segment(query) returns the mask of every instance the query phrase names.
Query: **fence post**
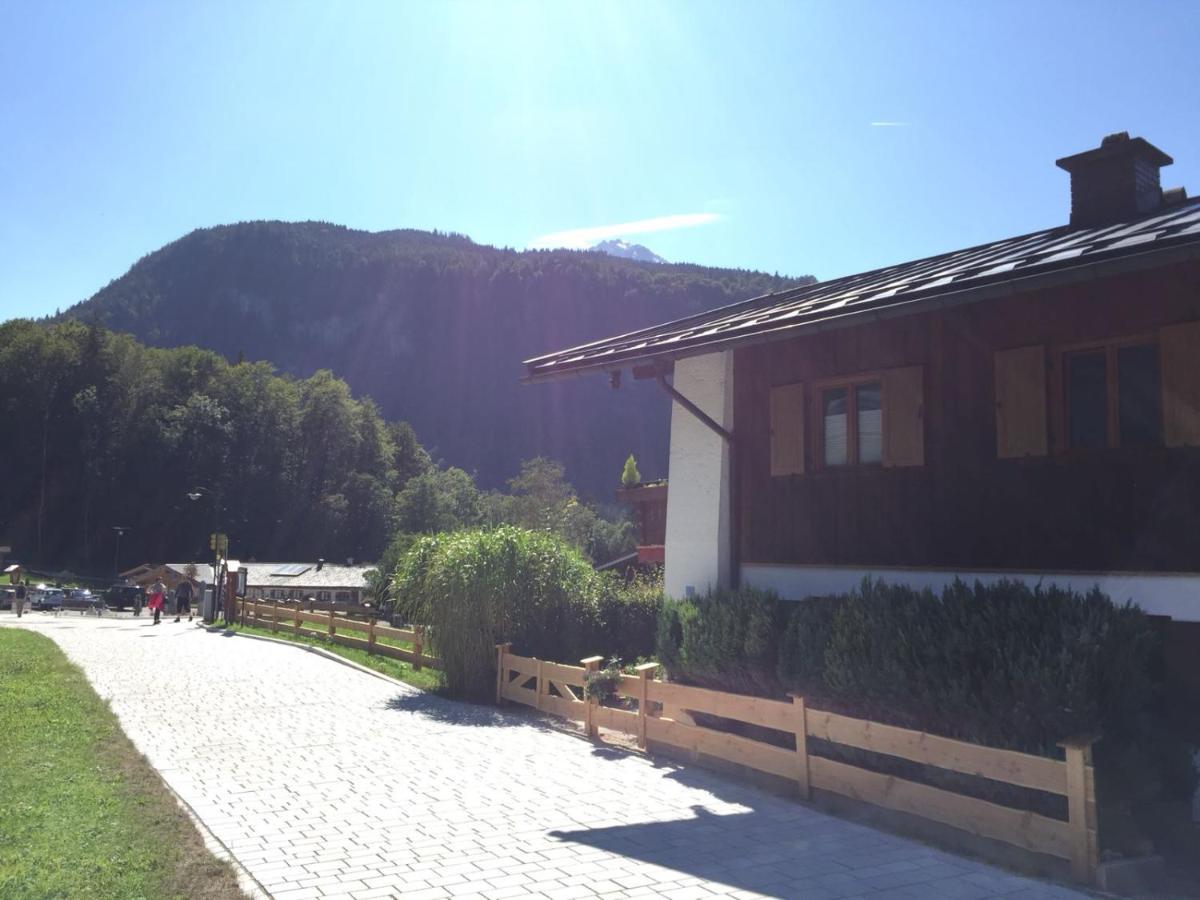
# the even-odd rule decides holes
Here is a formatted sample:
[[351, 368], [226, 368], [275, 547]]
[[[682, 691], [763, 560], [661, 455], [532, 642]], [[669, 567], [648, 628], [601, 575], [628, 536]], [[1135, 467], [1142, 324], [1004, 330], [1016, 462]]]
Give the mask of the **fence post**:
[[242, 600], [240, 609], [241, 613], [241, 624], [244, 628], [246, 624], [247, 612], [247, 606], [249, 602], [249, 598]]
[[811, 798], [811, 785], [807, 747], [807, 719], [805, 697], [794, 693], [790, 694], [793, 705], [795, 723], [794, 728], [797, 759], [797, 778], [800, 796], [807, 801]]
[[300, 606], [298, 604], [294, 612], [293, 629], [293, 634], [298, 636], [302, 620], [302, 615]]
[[278, 600], [275, 600], [273, 604], [272, 615], [272, 621], [271, 628], [272, 632], [276, 632], [278, 629]]
[[638, 718], [637, 745], [641, 750], [646, 748], [646, 724], [648, 716], [648, 687], [649, 675], [658, 667], [659, 663], [651, 662], [638, 665], [634, 668], [639, 677], [638, 700]]
[[506, 674], [505, 661], [505, 656], [512, 643], [503, 643], [501, 644], [496, 644], [497, 658], [496, 705], [503, 705], [503, 688]]
[[1065, 749], [1067, 772], [1067, 788], [1069, 823], [1072, 834], [1072, 873], [1076, 880], [1085, 884], [1093, 884], [1098, 860], [1098, 842], [1096, 800], [1092, 759], [1092, 745], [1098, 738], [1090, 736], [1082, 736], [1063, 741], [1058, 745]]
[[[595, 697], [590, 695], [585, 697], [586, 704], [585, 711], [585, 731], [588, 739], [598, 739], [598, 726], [595, 713], [598, 706], [598, 702]], [[598, 672], [599, 664], [603, 659], [602, 655], [581, 659], [581, 663], [585, 668], [585, 694], [587, 691], [587, 674]]]
[[369, 619], [368, 640], [368, 653], [373, 655], [374, 653], [376, 638], [375, 630], [376, 622], [376, 617], [372, 615]]
[[536, 689], [535, 700], [536, 708], [540, 711], [542, 707], [542, 699], [545, 689], [544, 685], [543, 666], [543, 661], [538, 658], [536, 670]]
[[331, 640], [335, 636], [336, 632], [335, 619], [335, 612], [333, 608], [330, 608], [328, 612], [328, 636]]
[[414, 625], [413, 628], [414, 633], [413, 650], [413, 666], [414, 670], [420, 670], [422, 667], [422, 658], [424, 647], [424, 626]]

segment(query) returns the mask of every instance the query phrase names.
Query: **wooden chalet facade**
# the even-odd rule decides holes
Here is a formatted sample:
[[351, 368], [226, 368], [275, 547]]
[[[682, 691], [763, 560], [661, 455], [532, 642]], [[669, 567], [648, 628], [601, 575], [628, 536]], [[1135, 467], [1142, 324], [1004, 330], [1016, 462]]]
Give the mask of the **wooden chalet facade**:
[[755, 583], [796, 599], [852, 589], [866, 575], [933, 588], [959, 577], [1100, 588], [1172, 621], [1168, 651], [1200, 695], [1200, 553], [1200, 203], [1160, 187], [1158, 169], [1172, 160], [1146, 141], [1121, 134], [1108, 137], [1099, 148], [1057, 161], [1071, 176], [1072, 216], [1069, 225], [739, 303], [701, 315], [526, 361], [528, 381], [597, 371], [657, 379], [673, 398], [665, 561], [667, 592], [678, 597], [718, 584]]

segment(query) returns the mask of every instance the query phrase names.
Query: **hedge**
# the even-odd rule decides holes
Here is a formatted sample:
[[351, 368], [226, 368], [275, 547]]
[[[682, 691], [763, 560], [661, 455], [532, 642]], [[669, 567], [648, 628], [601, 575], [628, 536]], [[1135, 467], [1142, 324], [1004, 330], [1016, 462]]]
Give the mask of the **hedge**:
[[1097, 589], [1084, 594], [1057, 588], [1030, 588], [1019, 582], [952, 584], [937, 594], [867, 579], [854, 593], [792, 603], [760, 590], [718, 591], [701, 598], [666, 601], [659, 619], [659, 657], [672, 679], [730, 691], [780, 697], [791, 691], [803, 694], [818, 708], [984, 744], [1058, 757], [1057, 742], [1079, 734], [1103, 735], [1095, 748], [1102, 803], [1130, 808], [1150, 800], [1188, 797], [1196, 782], [1188, 745], [1171, 731], [1159, 706], [1161, 686], [1156, 677], [1161, 638], [1148, 617], [1133, 604], [1117, 605]]
[[615, 576], [599, 574], [576, 548], [551, 533], [506, 526], [437, 534], [419, 538], [401, 561], [394, 577], [398, 613], [405, 619], [427, 626], [432, 651], [443, 660], [447, 692], [470, 699], [485, 699], [493, 695], [495, 682], [495, 643], [512, 642], [514, 653], [573, 664], [592, 654], [633, 659], [653, 652], [655, 628], [662, 587], [647, 581], [625, 582]]

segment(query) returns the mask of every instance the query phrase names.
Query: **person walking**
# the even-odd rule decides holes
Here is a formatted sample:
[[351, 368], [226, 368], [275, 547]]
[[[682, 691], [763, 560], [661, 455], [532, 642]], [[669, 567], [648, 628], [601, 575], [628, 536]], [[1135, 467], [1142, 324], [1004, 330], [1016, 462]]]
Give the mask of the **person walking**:
[[27, 598], [27, 588], [23, 582], [19, 581], [15, 587], [13, 604], [13, 608], [18, 617], [22, 617]]
[[167, 587], [160, 579], [149, 587], [149, 599], [147, 604], [148, 608], [152, 610], [154, 615], [153, 624], [155, 625], [160, 624], [160, 619], [163, 609]]
[[191, 606], [194, 587], [190, 581], [185, 580], [176, 588], [175, 597], [176, 611], [175, 622], [180, 622], [182, 613], [187, 609], [188, 621], [192, 622], [192, 611]]

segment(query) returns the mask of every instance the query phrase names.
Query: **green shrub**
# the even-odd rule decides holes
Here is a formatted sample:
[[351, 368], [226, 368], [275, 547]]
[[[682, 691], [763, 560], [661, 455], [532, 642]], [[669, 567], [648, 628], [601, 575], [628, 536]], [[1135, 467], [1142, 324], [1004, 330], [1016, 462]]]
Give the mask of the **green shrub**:
[[599, 629], [591, 638], [594, 649], [585, 655], [605, 654], [631, 660], [650, 657], [655, 653], [657, 619], [664, 597], [661, 575], [639, 575], [626, 579], [613, 573], [601, 573], [599, 597]]
[[548, 659], [573, 661], [598, 651], [588, 643], [599, 630], [597, 575], [578, 550], [552, 534], [503, 525], [497, 528], [432, 535], [417, 540], [397, 571], [396, 588], [400, 609], [409, 620], [427, 625], [433, 651], [442, 658], [449, 693], [482, 700], [494, 692], [496, 642], [512, 642], [514, 653]]
[[784, 611], [779, 598], [774, 593], [751, 588], [733, 590], [718, 589], [696, 598], [664, 600], [659, 618], [657, 640], [659, 660], [672, 677], [709, 687], [744, 693], [777, 694], [780, 688], [775, 674], [780, 630]]
[[1032, 589], [1017, 581], [968, 585], [958, 580], [939, 594], [867, 580], [836, 607], [825, 648], [821, 683], [807, 677], [788, 686], [824, 696], [857, 715], [909, 727], [929, 729], [981, 743], [1049, 754], [1064, 737], [1086, 733], [1114, 735], [1152, 700], [1155, 688], [1150, 673], [1158, 639], [1146, 616], [1132, 606], [1117, 606], [1096, 589], [1085, 595], [1055, 587]]
[[624, 465], [621, 478], [621, 482], [624, 487], [633, 487], [640, 483], [641, 477], [633, 454], [631, 453]]
[[785, 605], [785, 624], [780, 642], [776, 671], [780, 684], [791, 690], [816, 698], [824, 695], [825, 655], [836, 615], [843, 602], [844, 597], [817, 597]]
[[701, 599], [664, 602], [658, 626], [659, 658], [672, 678], [724, 690], [778, 697], [788, 690], [803, 694], [817, 708], [984, 744], [1058, 757], [1057, 742], [1076, 735], [1102, 735], [1094, 750], [1103, 821], [1141, 817], [1157, 800], [1188, 797], [1197, 782], [1189, 747], [1171, 728], [1159, 706], [1158, 661], [1161, 657], [1160, 637], [1148, 617], [1133, 605], [1117, 605], [1096, 589], [1084, 594], [1057, 588], [1030, 588], [1019, 582], [952, 584], [938, 594], [867, 579], [851, 594], [786, 603], [755, 589], [714, 593]]

